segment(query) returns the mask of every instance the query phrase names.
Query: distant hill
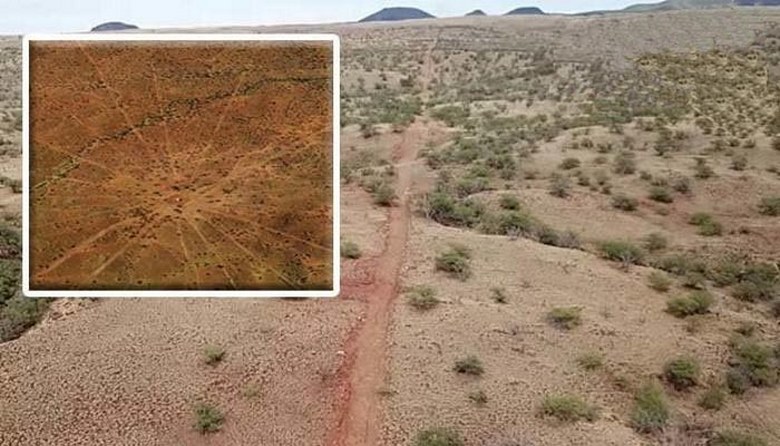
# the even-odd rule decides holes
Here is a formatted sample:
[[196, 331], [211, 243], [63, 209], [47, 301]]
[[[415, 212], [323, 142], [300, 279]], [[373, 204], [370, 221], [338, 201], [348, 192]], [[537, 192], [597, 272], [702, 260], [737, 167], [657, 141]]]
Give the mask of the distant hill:
[[391, 7], [389, 8], [385, 8], [360, 20], [359, 22], [393, 21], [432, 18], [436, 17], [420, 9], [407, 7]]
[[487, 14], [483, 11], [480, 9], [476, 9], [466, 14], [466, 16], [486, 16]]
[[123, 22], [114, 21], [110, 22], [103, 23], [94, 27], [90, 30], [91, 32], [114, 31], [124, 30], [131, 29], [137, 29], [139, 28], [135, 25], [123, 23]]
[[707, 9], [734, 6], [780, 6], [780, 0], [667, 0], [659, 3], [641, 4], [632, 5], [622, 10], [625, 12], [646, 12], [676, 10], [699, 9]]
[[519, 7], [508, 12], [504, 15], [543, 15], [545, 14], [540, 8], [536, 7]]

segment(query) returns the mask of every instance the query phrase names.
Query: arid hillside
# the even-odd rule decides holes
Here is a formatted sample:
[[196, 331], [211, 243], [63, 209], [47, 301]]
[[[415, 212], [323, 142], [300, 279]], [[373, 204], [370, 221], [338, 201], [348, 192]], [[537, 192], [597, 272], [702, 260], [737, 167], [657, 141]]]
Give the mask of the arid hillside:
[[336, 300], [237, 301], [233, 300], [65, 300], [29, 303], [14, 293], [20, 199], [13, 182], [19, 178], [19, 41], [3, 42], [3, 124], [6, 219], [0, 353], [0, 445], [21, 445], [320, 445], [335, 446], [780, 445], [780, 25], [780, 9], [753, 8], [579, 17], [479, 17], [306, 27], [214, 28], [207, 32], [337, 32], [342, 38], [342, 295]]

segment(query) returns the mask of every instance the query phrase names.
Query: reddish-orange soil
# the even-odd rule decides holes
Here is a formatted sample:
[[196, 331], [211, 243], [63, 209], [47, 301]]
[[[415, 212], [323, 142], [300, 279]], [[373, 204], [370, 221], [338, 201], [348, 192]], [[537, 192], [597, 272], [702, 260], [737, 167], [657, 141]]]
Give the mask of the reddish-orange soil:
[[281, 44], [266, 42], [31, 42], [31, 289], [332, 289], [332, 49], [319, 43]]

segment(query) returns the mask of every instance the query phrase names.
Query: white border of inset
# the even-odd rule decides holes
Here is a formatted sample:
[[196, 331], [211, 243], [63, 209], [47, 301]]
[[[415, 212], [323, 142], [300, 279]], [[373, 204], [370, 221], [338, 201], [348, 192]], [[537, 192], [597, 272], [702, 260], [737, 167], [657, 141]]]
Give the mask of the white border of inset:
[[[23, 266], [22, 289], [24, 295], [28, 297], [49, 297], [53, 298], [76, 297], [229, 297], [236, 298], [337, 297], [340, 292], [340, 40], [336, 34], [204, 34], [130, 33], [124, 34], [100, 33], [98, 34], [70, 34], [66, 35], [46, 34], [27, 35], [23, 37], [23, 82], [22, 86], [23, 112], [23, 198], [23, 245], [22, 262]], [[30, 290], [30, 252], [29, 233], [30, 229], [29, 212], [30, 198], [29, 169], [30, 165], [29, 102], [29, 41], [296, 41], [331, 42], [333, 54], [332, 68], [333, 72], [333, 101], [332, 105], [333, 121], [333, 170], [332, 174], [333, 202], [332, 216], [333, 220], [333, 288], [329, 290], [269, 290], [265, 291], [245, 290], [145, 290], [131, 291], [109, 290]]]

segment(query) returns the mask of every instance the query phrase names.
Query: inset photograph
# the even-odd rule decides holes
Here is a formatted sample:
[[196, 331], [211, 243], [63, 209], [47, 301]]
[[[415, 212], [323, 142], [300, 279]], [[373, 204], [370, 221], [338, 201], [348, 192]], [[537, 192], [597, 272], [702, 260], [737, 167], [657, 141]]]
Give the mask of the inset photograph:
[[327, 35], [211, 35], [117, 34], [25, 38], [24, 245], [24, 292], [31, 296], [277, 296], [326, 297], [338, 293], [338, 102], [338, 39]]

